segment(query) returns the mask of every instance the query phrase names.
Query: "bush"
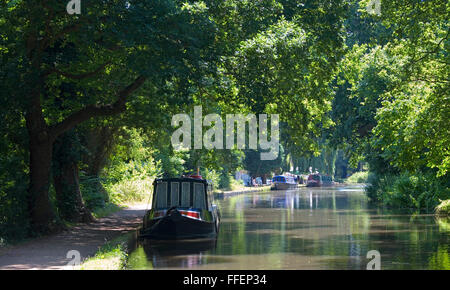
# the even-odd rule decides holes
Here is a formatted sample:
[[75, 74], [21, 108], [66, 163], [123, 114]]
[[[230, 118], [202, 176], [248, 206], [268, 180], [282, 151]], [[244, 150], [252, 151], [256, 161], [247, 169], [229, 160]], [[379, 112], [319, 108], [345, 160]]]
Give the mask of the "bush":
[[438, 215], [445, 216], [450, 216], [450, 199], [449, 199], [442, 201], [436, 208], [436, 212]]
[[30, 228], [28, 208], [28, 195], [27, 191], [28, 179], [25, 172], [25, 167], [23, 160], [15, 156], [4, 156], [0, 156], [0, 246], [22, 240], [28, 237]]
[[361, 172], [356, 172], [346, 179], [346, 183], [367, 183], [369, 178], [369, 172], [367, 171], [359, 171]]
[[416, 174], [403, 173], [399, 175], [389, 175], [369, 178], [370, 185], [365, 189], [370, 200], [387, 206], [399, 208], [406, 208], [430, 211], [436, 208], [440, 201], [450, 197], [450, 190], [441, 179], [436, 178], [434, 175], [418, 173]]
[[217, 189], [220, 185], [221, 176], [220, 173], [216, 172], [216, 170], [202, 169], [201, 172], [201, 174], [203, 178], [212, 182], [213, 188], [213, 189]]
[[153, 189], [153, 185], [154, 177], [148, 177], [143, 179], [137, 179], [123, 180], [117, 183], [107, 186], [106, 188], [109, 194], [111, 201], [117, 204], [121, 204], [129, 202], [139, 202], [148, 199], [151, 195]]
[[104, 207], [109, 198], [107, 194], [101, 184], [101, 179], [97, 177], [92, 177], [80, 175], [80, 190], [82, 194], [84, 202], [87, 208], [91, 211], [95, 209]]

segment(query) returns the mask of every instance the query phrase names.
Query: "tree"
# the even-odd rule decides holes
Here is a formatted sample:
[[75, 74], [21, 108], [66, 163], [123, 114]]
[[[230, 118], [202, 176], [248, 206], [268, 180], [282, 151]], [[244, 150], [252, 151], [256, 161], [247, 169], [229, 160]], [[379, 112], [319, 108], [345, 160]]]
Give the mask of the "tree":
[[280, 120], [285, 123], [285, 140], [304, 151], [317, 151], [317, 145], [314, 141], [315, 137], [319, 136], [323, 127], [328, 127], [331, 123], [326, 113], [331, 107], [332, 92], [330, 85], [337, 62], [342, 54], [342, 40], [339, 36], [339, 23], [335, 23], [334, 37], [326, 38], [321, 36], [315, 28], [308, 31], [309, 23], [303, 24], [303, 18], [299, 17], [292, 21], [281, 20], [256, 36], [243, 43], [233, 61], [235, 67], [232, 72], [239, 92], [237, 101], [247, 105], [253, 112], [280, 114]]
[[[201, 5], [183, 5], [176, 1], [127, 1], [127, 5], [120, 0], [100, 1], [85, 1], [84, 8], [80, 16], [67, 15], [64, 2], [56, 0], [44, 0], [32, 2], [1, 0], [1, 25], [4, 35], [1, 40], [2, 54], [2, 91], [17, 100], [14, 108], [23, 112], [29, 137], [30, 167], [29, 209], [33, 228], [37, 231], [47, 231], [54, 218], [48, 195], [53, 144], [57, 137], [78, 125], [94, 117], [111, 116], [125, 111], [130, 98], [147, 81], [158, 84], [173, 76], [194, 73], [202, 58], [203, 66], [213, 57], [202, 50], [214, 39], [213, 26]], [[17, 89], [16, 83], [22, 83], [21, 89]]]

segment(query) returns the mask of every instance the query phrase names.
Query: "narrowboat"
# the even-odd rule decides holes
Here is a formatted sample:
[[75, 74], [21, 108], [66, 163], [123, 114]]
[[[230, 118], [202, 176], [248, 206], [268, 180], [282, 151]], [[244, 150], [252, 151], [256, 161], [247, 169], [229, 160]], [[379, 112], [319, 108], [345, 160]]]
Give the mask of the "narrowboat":
[[154, 188], [151, 209], [147, 211], [144, 217], [142, 230], [140, 235], [142, 238], [158, 240], [178, 240], [204, 238], [203, 239], [216, 238], [218, 233], [220, 220], [220, 212], [213, 200], [212, 185], [200, 176], [188, 176], [190, 177], [158, 179], [154, 181]]
[[272, 182], [272, 188], [270, 189], [277, 190], [282, 190], [293, 189], [298, 187], [298, 185], [294, 177], [292, 176], [286, 175], [281, 175], [273, 177]]
[[327, 175], [323, 175], [318, 173], [313, 173], [315, 174], [310, 174], [308, 177], [306, 184], [307, 187], [315, 187], [326, 186], [330, 186], [334, 183], [333, 182], [331, 177]]

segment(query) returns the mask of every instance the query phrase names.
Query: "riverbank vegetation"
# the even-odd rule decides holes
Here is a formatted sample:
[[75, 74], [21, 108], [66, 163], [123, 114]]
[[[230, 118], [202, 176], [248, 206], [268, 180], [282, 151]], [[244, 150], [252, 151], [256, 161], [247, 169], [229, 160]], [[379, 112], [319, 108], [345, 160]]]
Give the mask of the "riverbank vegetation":
[[345, 180], [346, 183], [368, 183], [369, 179], [369, 172], [367, 171], [359, 171], [354, 173], [346, 179]]
[[446, 199], [448, 200], [441, 201], [441, 203], [437, 206], [436, 210], [437, 214], [441, 216], [445, 216], [450, 217], [450, 199]]
[[[7, 243], [60, 230], [68, 223], [90, 222], [121, 204], [148, 199], [153, 180], [158, 177], [178, 176], [197, 172], [214, 182], [216, 189], [237, 189], [240, 185], [233, 179], [236, 170], [246, 170], [249, 176], [265, 178], [288, 171], [303, 173], [316, 169], [342, 181], [358, 170], [367, 172], [368, 194], [372, 201], [383, 205], [431, 211], [443, 200], [449, 200], [449, 118], [450, 114], [448, 57], [449, 33], [448, 20], [449, 4], [444, 1], [383, 1], [380, 15], [367, 13], [367, 0], [298, 1], [282, 0], [247, 1], [227, 0], [183, 1], [128, 1], [127, 7], [120, 1], [95, 1], [83, 6], [82, 15], [66, 15], [63, 1], [24, 1], [0, 0], [0, 85], [2, 106], [0, 112], [0, 242]], [[280, 153], [274, 161], [260, 161], [261, 150], [235, 148], [231, 150], [193, 149], [177, 151], [171, 146], [172, 116], [182, 113], [192, 116], [194, 106], [202, 106], [204, 114], [278, 114], [280, 118]], [[359, 173], [349, 180], [364, 181], [366, 173]]]
[[74, 266], [74, 269], [79, 270], [119, 270], [124, 269], [127, 262], [129, 242], [132, 237], [130, 236], [136, 233], [132, 232], [134, 233], [125, 234], [104, 244], [96, 253], [94, 256], [90, 257], [83, 261], [80, 265]]

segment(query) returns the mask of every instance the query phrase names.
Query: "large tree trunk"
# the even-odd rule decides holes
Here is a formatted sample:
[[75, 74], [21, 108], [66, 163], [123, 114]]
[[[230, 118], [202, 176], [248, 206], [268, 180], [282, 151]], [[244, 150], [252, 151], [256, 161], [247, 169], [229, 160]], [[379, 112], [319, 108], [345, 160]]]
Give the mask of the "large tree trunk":
[[78, 169], [78, 165], [77, 148], [75, 148], [72, 136], [69, 132], [59, 137], [55, 143], [54, 147], [53, 178], [53, 182], [55, 189], [59, 216], [67, 221], [74, 222], [92, 222], [94, 219], [90, 212], [86, 207], [83, 201], [80, 189]]
[[29, 198], [29, 209], [32, 229], [36, 232], [48, 232], [52, 231], [52, 226], [55, 220], [55, 215], [51, 205], [48, 193], [49, 187], [52, 155], [53, 141], [48, 132], [48, 129], [41, 115], [37, 112], [30, 111], [26, 116], [26, 122], [30, 140], [29, 142], [30, 152], [30, 175]]
[[[35, 86], [35, 90], [31, 94], [29, 107], [25, 115], [27, 129], [30, 140], [29, 142], [30, 158], [30, 180], [28, 205], [32, 230], [39, 233], [47, 233], [55, 230], [55, 215], [49, 197], [49, 190], [53, 143], [57, 137], [71, 129], [77, 125], [94, 117], [103, 116], [109, 116], [123, 112], [126, 108], [127, 97], [140, 87], [145, 82], [146, 78], [142, 76], [138, 77], [134, 82], [119, 92], [116, 103], [105, 105], [89, 105], [69, 116], [59, 123], [49, 127], [44, 118], [40, 100], [43, 90], [43, 75], [37, 77], [32, 75], [32, 83], [30, 87]], [[40, 66], [39, 57], [39, 53], [33, 62], [33, 67], [38, 70]], [[30, 49], [30, 59], [33, 54], [33, 46]]]

